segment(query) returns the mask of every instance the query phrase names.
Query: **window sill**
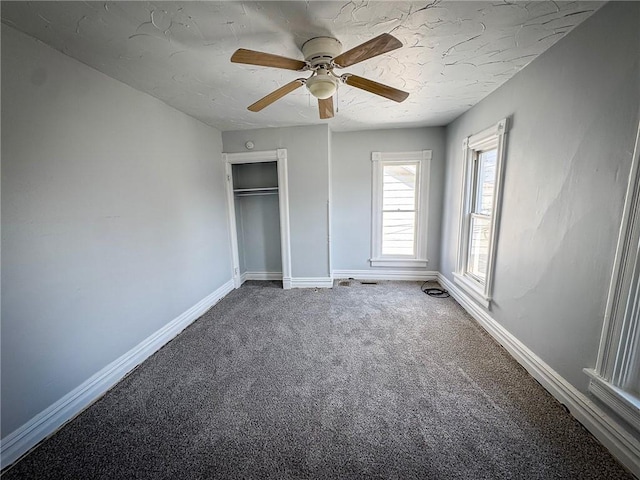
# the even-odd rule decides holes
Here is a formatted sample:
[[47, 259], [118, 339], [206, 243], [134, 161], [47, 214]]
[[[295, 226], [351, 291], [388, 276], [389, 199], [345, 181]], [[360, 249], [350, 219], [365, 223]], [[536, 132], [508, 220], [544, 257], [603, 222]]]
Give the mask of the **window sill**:
[[370, 259], [370, 263], [372, 267], [405, 267], [422, 268], [426, 268], [429, 260], [413, 259], [405, 259], [377, 258], [375, 259]]
[[584, 369], [584, 372], [590, 377], [589, 390], [594, 396], [604, 403], [625, 420], [640, 433], [640, 398], [611, 384], [592, 369]]
[[491, 303], [491, 299], [485, 295], [480, 286], [471, 280], [464, 276], [454, 272], [453, 272], [454, 281], [459, 287], [477, 303], [487, 309], [489, 309]]

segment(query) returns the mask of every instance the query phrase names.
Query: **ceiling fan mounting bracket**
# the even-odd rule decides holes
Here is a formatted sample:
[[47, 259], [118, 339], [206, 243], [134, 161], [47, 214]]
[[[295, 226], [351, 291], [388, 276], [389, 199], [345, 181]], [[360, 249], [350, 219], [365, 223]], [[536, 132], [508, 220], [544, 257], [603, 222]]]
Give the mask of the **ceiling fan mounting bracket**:
[[342, 50], [342, 44], [337, 39], [330, 37], [316, 37], [309, 40], [302, 45], [302, 52], [305, 58], [306, 62], [310, 64], [312, 68], [320, 66], [327, 66], [331, 64], [332, 59], [340, 54]]

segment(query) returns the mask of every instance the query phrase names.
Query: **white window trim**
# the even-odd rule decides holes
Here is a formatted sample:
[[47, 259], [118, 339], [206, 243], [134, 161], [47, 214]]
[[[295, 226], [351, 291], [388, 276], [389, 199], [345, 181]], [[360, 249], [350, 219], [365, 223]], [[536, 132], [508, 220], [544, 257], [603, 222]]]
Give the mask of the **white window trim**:
[[[373, 173], [372, 178], [372, 217], [371, 254], [370, 263], [372, 267], [428, 267], [427, 251], [428, 203], [430, 177], [430, 166], [432, 155], [431, 149], [422, 151], [400, 152], [372, 152]], [[419, 162], [419, 173], [417, 195], [418, 215], [416, 233], [416, 257], [382, 255], [381, 251], [382, 237], [382, 164], [398, 163], [402, 164], [408, 162]]]
[[[458, 285], [478, 303], [486, 308], [490, 308], [497, 239], [497, 235], [500, 219], [505, 150], [506, 134], [508, 127], [508, 122], [506, 117], [488, 128], [463, 140], [463, 166], [460, 219], [459, 226], [458, 246], [456, 270], [453, 274], [454, 282]], [[473, 188], [472, 169], [474, 152], [497, 145], [496, 176], [493, 207], [491, 216], [490, 241], [486, 280], [483, 284], [466, 272], [468, 256], [469, 230], [469, 218], [471, 211]]]
[[638, 312], [640, 304], [640, 127], [639, 126], [627, 190], [614, 264], [605, 313], [602, 334], [595, 368], [583, 369], [590, 378], [589, 391], [629, 423], [636, 431], [640, 432], [640, 398], [625, 390], [625, 386], [640, 355], [634, 348], [639, 348], [635, 337], [640, 334], [640, 316]]

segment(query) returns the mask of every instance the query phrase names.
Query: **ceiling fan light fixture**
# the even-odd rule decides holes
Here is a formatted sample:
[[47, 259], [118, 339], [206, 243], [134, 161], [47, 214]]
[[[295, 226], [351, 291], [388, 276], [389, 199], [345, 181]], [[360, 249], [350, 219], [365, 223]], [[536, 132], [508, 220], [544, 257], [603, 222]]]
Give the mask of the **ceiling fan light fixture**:
[[306, 80], [306, 87], [313, 96], [319, 99], [327, 99], [333, 96], [337, 89], [337, 83], [334, 77], [327, 74], [318, 74]]

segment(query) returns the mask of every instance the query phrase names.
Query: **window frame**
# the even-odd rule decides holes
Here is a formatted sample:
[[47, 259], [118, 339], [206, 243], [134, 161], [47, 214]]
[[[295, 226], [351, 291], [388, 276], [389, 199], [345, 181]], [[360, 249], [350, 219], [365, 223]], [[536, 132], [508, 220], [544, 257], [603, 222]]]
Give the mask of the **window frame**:
[[[490, 307], [492, 299], [492, 290], [497, 241], [497, 235], [500, 219], [504, 164], [506, 145], [506, 135], [508, 128], [508, 119], [504, 118], [492, 126], [463, 140], [463, 164], [457, 259], [455, 272], [453, 272], [454, 282], [458, 285], [474, 300], [486, 308]], [[487, 216], [478, 214], [473, 210], [476, 199], [478, 176], [474, 165], [480, 153], [496, 148], [496, 167], [493, 203], [490, 218], [490, 233], [486, 277], [484, 281], [468, 271], [471, 219], [473, 215]]]
[[[369, 260], [371, 267], [426, 267], [428, 263], [427, 252], [428, 204], [430, 175], [430, 166], [432, 155], [432, 150], [423, 150], [421, 151], [397, 152], [372, 152], [372, 179], [371, 256]], [[382, 255], [382, 244], [383, 169], [385, 165], [401, 165], [417, 163], [416, 182], [416, 202], [415, 251], [414, 255]]]
[[590, 377], [589, 391], [631, 425], [636, 431], [640, 433], [640, 392], [632, 392], [628, 387], [633, 375], [637, 375], [640, 367], [637, 363], [640, 353], [640, 312], [640, 126], [639, 126], [630, 173], [607, 302], [598, 354], [595, 368], [585, 368], [584, 372]]

